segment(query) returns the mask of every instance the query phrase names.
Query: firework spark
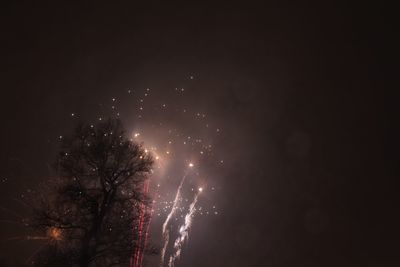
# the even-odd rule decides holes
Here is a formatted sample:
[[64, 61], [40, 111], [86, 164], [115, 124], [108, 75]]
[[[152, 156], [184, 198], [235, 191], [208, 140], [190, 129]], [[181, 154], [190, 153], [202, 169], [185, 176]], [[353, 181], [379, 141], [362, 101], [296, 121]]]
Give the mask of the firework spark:
[[179, 259], [182, 250], [182, 246], [189, 236], [189, 230], [192, 224], [193, 218], [194, 213], [196, 209], [195, 208], [196, 202], [197, 204], [199, 194], [203, 191], [203, 188], [199, 188], [198, 192], [196, 194], [192, 203], [190, 204], [188, 213], [186, 214], [184, 224], [180, 227], [179, 232], [180, 236], [176, 239], [174, 245], [175, 252], [171, 257], [170, 255], [169, 263], [169, 267], [173, 267], [176, 259]]
[[[167, 229], [169, 222], [177, 209], [178, 201], [181, 195], [181, 190], [184, 182], [187, 176], [187, 172], [182, 178], [179, 186], [176, 193], [172, 208], [165, 221], [163, 225], [162, 232], [163, 237], [164, 241], [164, 245], [162, 249], [161, 254], [160, 267], [164, 266], [164, 261], [166, 249], [168, 245], [169, 241], [169, 229]], [[193, 165], [191, 162], [189, 165], [191, 168]]]
[[[150, 221], [145, 222], [146, 216], [146, 215], [150, 215], [151, 217], [151, 208], [149, 211], [149, 207], [147, 205], [143, 205], [144, 211], [143, 209], [142, 216], [142, 220], [140, 232], [141, 235], [140, 239], [139, 252], [136, 264], [135, 266], [142, 266], [144, 256], [145, 248], [147, 241], [148, 233], [148, 229], [150, 222]], [[148, 179], [145, 184], [145, 187], [144, 192], [146, 196], [149, 194], [149, 190], [150, 182]]]
[[[141, 266], [141, 263], [143, 259], [143, 248], [142, 244], [147, 240], [143, 241], [143, 229], [145, 229], [145, 217], [147, 213], [147, 209], [143, 203], [141, 203], [140, 206], [139, 222], [138, 231], [138, 236], [139, 234], [138, 240], [138, 244], [135, 249], [134, 252], [133, 257], [131, 257], [130, 263], [130, 267], [135, 266]], [[149, 180], [145, 180], [143, 191], [145, 195], [147, 195], [149, 190]], [[133, 233], [135, 233], [135, 229], [133, 229]]]
[[145, 252], [148, 241], [148, 235], [150, 227], [152, 215], [153, 215], [154, 210], [151, 206], [150, 209], [150, 213], [149, 220], [147, 224], [147, 226], [145, 230], [144, 237], [144, 242], [143, 246], [142, 253], [139, 264], [141, 264], [138, 266], [143, 266], [143, 261], [144, 257], [143, 253]]

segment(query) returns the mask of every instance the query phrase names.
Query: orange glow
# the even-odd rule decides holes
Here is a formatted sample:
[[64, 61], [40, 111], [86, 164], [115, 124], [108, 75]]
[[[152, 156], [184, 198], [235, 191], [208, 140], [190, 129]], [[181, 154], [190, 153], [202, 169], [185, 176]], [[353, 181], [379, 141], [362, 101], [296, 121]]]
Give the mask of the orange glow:
[[48, 229], [47, 234], [50, 238], [56, 241], [60, 241], [62, 238], [62, 230], [58, 228], [54, 227], [52, 227]]

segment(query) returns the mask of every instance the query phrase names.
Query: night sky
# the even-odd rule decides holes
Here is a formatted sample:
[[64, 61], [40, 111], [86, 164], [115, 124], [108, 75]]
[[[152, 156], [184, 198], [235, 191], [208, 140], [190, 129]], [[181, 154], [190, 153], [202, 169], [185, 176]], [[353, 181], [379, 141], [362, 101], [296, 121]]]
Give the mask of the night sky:
[[[199, 199], [198, 208], [191, 227], [189, 239], [176, 266], [399, 266], [398, 208], [395, 182], [399, 169], [397, 165], [399, 142], [387, 142], [391, 147], [385, 151], [383, 139], [396, 136], [399, 128], [389, 126], [387, 135], [380, 127], [397, 121], [390, 117], [382, 118], [385, 82], [384, 53], [387, 48], [385, 35], [390, 29], [388, 20], [377, 6], [368, 6], [364, 3], [304, 3], [290, 4], [279, 1], [260, 4], [240, 3], [171, 2], [121, 3], [91, 3], [9, 4], [1, 10], [1, 47], [0, 216], [0, 266], [17, 266], [27, 260], [41, 243], [28, 241], [7, 241], [10, 237], [29, 234], [29, 230], [13, 222], [26, 213], [20, 199], [55, 175], [51, 168], [58, 150], [60, 136], [67, 135], [79, 121], [94, 122], [107, 117], [119, 117], [130, 135], [149, 147], [156, 147], [166, 165], [152, 179], [153, 187], [160, 185], [160, 198], [171, 201], [187, 165], [193, 162], [195, 171], [183, 189], [190, 200], [192, 187], [205, 187]], [[153, 220], [151, 228], [152, 242], [161, 248], [161, 225], [167, 214], [162, 213]], [[148, 266], [158, 266], [159, 256], [148, 256]]]

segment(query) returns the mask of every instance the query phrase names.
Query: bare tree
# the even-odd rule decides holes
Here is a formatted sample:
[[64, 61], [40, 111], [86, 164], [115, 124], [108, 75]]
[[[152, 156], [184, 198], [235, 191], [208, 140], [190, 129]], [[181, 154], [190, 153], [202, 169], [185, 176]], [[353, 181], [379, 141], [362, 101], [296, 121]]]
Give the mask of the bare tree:
[[150, 204], [143, 192], [143, 185], [151, 171], [153, 160], [151, 155], [147, 154], [140, 144], [135, 143], [128, 139], [119, 120], [111, 119], [94, 125], [80, 124], [72, 135], [63, 139], [62, 146], [55, 165], [59, 176], [50, 187], [39, 195], [38, 200], [34, 207], [31, 225], [39, 231], [43, 231], [48, 238], [48, 242], [34, 260], [35, 264], [39, 266], [128, 266], [133, 250], [139, 245], [138, 238], [139, 213]]

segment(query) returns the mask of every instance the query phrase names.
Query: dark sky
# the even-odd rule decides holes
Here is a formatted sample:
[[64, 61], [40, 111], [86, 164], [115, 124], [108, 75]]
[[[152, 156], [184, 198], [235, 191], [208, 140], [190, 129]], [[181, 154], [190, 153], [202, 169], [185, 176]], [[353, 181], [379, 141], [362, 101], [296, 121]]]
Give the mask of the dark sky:
[[[380, 127], [396, 120], [382, 117], [385, 84], [384, 53], [387, 48], [385, 35], [390, 29], [388, 20], [377, 6], [349, 2], [285, 3], [279, 1], [253, 5], [247, 1], [240, 3], [171, 2], [121, 3], [95, 1], [91, 3], [9, 4], [1, 9], [1, 69], [0, 194], [1, 206], [18, 211], [22, 208], [14, 199], [50, 176], [49, 166], [57, 150], [57, 137], [71, 130], [75, 122], [70, 115], [73, 111], [86, 121], [108, 113], [103, 106], [109, 107], [112, 96], [124, 100], [127, 88], [151, 88], [154, 97], [182, 106], [186, 105], [206, 112], [223, 131], [223, 137], [215, 140], [217, 154], [225, 157], [227, 163], [216, 179], [222, 191], [212, 200], [221, 207], [221, 215], [210, 219], [200, 217], [179, 266], [398, 266], [398, 227], [395, 179], [398, 173], [396, 149], [399, 141], [392, 143], [386, 158], [382, 140], [388, 137]], [[35, 245], [1, 241], [0, 262], [13, 262], [30, 252]], [[129, 130], [140, 124], [127, 101], [120, 105], [122, 119]], [[2, 240], [19, 233], [18, 226], [3, 222], [0, 233]], [[185, 100], [174, 99], [169, 90], [176, 87], [187, 87]], [[166, 119], [184, 131], [195, 131], [193, 125], [182, 120]], [[2, 219], [9, 219], [9, 212], [1, 211]], [[153, 115], [147, 114], [146, 123], [151, 124]], [[191, 74], [196, 78], [192, 81], [187, 81]]]

